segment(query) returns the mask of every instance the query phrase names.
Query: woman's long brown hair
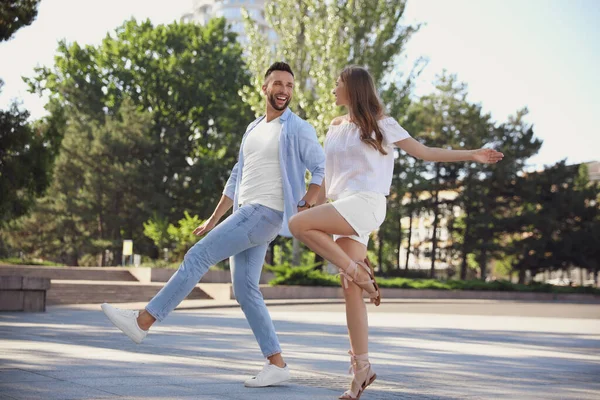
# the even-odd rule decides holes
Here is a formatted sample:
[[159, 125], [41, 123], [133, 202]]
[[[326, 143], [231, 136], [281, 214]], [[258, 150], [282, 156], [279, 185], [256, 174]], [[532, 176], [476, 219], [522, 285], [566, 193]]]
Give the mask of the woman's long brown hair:
[[[384, 155], [388, 155], [382, 146], [383, 136], [377, 121], [383, 116], [383, 106], [377, 95], [373, 79], [367, 70], [359, 66], [352, 65], [347, 67], [341, 72], [340, 77], [345, 84], [349, 99], [349, 110], [352, 121], [359, 126], [361, 134], [361, 140], [370, 145]], [[375, 131], [375, 140], [371, 135]]]

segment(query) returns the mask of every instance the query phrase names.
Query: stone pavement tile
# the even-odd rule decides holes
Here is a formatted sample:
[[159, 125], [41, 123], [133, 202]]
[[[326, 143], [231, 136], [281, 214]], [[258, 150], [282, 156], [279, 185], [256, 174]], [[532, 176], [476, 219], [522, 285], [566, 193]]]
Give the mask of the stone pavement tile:
[[228, 383], [228, 381], [223, 381], [207, 375], [191, 376], [184, 376], [172, 375], [166, 371], [162, 375], [156, 376], [135, 376], [95, 377], [70, 379], [71, 382], [81, 385], [98, 388], [106, 387], [123, 386], [125, 385], [134, 387], [141, 386], [177, 385], [180, 386], [196, 386], [204, 384], [219, 383], [219, 382]]
[[[138, 400], [146, 400], [150, 399], [165, 400], [232, 400], [232, 398], [230, 397], [214, 395], [195, 394], [190, 396], [184, 396], [180, 395], [176, 396], [161, 395], [151, 396], [141, 396], [139, 397], [135, 396], [119, 397], [115, 397], [115, 399]], [[106, 398], [99, 398], [97, 399], [85, 399], [88, 400], [106, 400]], [[235, 400], [241, 400], [240, 398]]]
[[305, 399], [315, 400], [336, 399], [340, 393], [328, 389], [305, 387], [301, 387], [294, 385], [282, 385], [274, 387], [262, 388], [246, 388], [243, 384], [239, 383], [232, 384], [230, 383], [196, 386], [195, 390], [203, 395], [213, 395], [222, 396], [230, 400], [246, 399], [267, 400], [307, 400]]
[[88, 378], [122, 377], [120, 378], [129, 377], [136, 377], [141, 376], [141, 373], [131, 368], [106, 368], [92, 365], [84, 366], [80, 365], [62, 369], [36, 370], [35, 372], [41, 375], [63, 380], [70, 380]]
[[18, 400], [74, 400], [94, 398], [111, 398], [113, 395], [104, 391], [86, 387], [63, 381], [55, 381], [53, 382], [27, 382], [5, 383], [0, 383], [0, 393]]
[[19, 369], [0, 369], [0, 383], [28, 382], [56, 381], [53, 378], [36, 373], [28, 371]]
[[180, 386], [170, 385], [148, 385], [142, 386], [120, 385], [115, 386], [106, 386], [101, 389], [114, 395], [125, 396], [129, 399], [130, 397], [151, 398], [161, 398], [168, 397], [181, 398], [184, 396], [193, 397], [198, 395], [198, 390], [196, 389]]

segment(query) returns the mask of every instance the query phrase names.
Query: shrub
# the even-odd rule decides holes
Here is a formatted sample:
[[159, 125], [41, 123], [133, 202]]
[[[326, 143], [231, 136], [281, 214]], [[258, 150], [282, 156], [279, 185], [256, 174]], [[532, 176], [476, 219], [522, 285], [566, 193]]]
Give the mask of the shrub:
[[[423, 289], [446, 290], [496, 291], [531, 292], [562, 293], [586, 293], [600, 295], [600, 289], [589, 287], [566, 287], [535, 283], [527, 285], [521, 284], [516, 284], [503, 280], [488, 282], [477, 280], [449, 280], [445, 281], [430, 279], [413, 279], [398, 277], [396, 278], [377, 278], [378, 286], [385, 288]], [[279, 265], [265, 267], [276, 274], [276, 278], [269, 282], [270, 286], [285, 285], [330, 286], [338, 286], [340, 282], [339, 278], [316, 269], [320, 264], [292, 267], [287, 263]]]

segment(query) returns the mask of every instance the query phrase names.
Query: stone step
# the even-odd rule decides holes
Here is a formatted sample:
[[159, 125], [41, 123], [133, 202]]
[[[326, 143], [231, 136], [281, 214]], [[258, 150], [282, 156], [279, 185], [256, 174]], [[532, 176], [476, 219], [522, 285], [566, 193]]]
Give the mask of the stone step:
[[[50, 289], [47, 293], [47, 305], [76, 304], [98, 304], [106, 302], [113, 303], [140, 302], [146, 302], [153, 298], [165, 284], [163, 283], [149, 283], [105, 281], [59, 280], [52, 280]], [[209, 295], [198, 286], [196, 286], [186, 299], [213, 299]]]
[[0, 275], [5, 276], [39, 277], [54, 280], [82, 280], [113, 281], [127, 281], [131, 282], [140, 281], [150, 281], [150, 276], [151, 270], [147, 268], [100, 267], [65, 267], [0, 265]]

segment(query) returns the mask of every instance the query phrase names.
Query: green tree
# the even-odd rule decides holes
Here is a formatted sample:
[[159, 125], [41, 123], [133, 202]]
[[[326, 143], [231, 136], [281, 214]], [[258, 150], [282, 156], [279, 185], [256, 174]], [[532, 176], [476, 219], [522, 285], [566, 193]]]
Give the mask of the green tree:
[[[48, 257], [76, 266], [80, 258], [86, 254], [98, 255], [98, 264], [105, 265], [120, 259], [121, 244], [123, 239], [142, 240], [140, 228], [150, 213], [148, 201], [152, 194], [144, 179], [152, 172], [145, 158], [153, 144], [147, 134], [152, 126], [151, 115], [136, 111], [131, 102], [124, 102], [119, 113], [106, 119], [102, 125], [73, 117], [69, 121], [68, 126], [54, 170], [54, 179], [45, 197], [40, 200], [31, 214], [14, 223], [9, 234], [12, 246], [34, 256]], [[106, 258], [112, 253], [112, 261]]]
[[127, 21], [112, 34], [108, 34], [99, 46], [83, 46], [60, 42], [55, 66], [38, 68], [36, 77], [28, 80], [33, 91], [49, 94], [52, 101], [66, 108], [73, 109], [90, 120], [100, 121], [117, 113], [124, 99], [131, 99], [136, 108], [150, 113], [154, 122], [148, 135], [154, 145], [145, 156], [152, 172], [146, 179], [146, 184], [152, 187], [151, 206], [160, 216], [173, 220], [187, 209], [193, 209], [200, 214], [208, 213], [214, 205], [237, 155], [240, 137], [252, 115], [250, 108], [239, 99], [238, 90], [249, 83], [241, 56], [242, 51], [234, 33], [228, 31], [224, 19], [214, 19], [205, 26], [178, 23], [154, 26], [149, 22]]
[[[241, 101], [237, 90], [249, 83], [235, 34], [228, 31], [224, 19], [215, 19], [205, 26], [190, 24], [153, 25], [149, 22], [127, 21], [97, 47], [60, 42], [54, 66], [38, 68], [36, 76], [27, 80], [32, 91], [49, 94], [49, 116], [35, 125], [54, 139], [48, 148], [62, 155], [55, 168], [51, 193], [39, 202], [37, 213], [19, 222], [12, 239], [31, 231], [43, 220], [46, 233], [31, 241], [12, 241], [30, 252], [52, 256], [75, 265], [83, 254], [99, 254], [100, 263], [120, 261], [120, 239], [134, 239], [136, 248], [147, 254], [157, 255], [156, 249], [151, 250], [152, 243], [143, 233], [143, 223], [153, 215], [160, 219], [173, 220], [190, 209], [201, 215], [212, 211], [238, 153], [240, 137], [252, 115], [251, 109]], [[110, 132], [121, 134], [128, 144], [119, 142]], [[126, 120], [133, 123], [129, 132], [121, 123]], [[112, 261], [106, 260], [104, 249], [113, 254]], [[87, 155], [96, 157], [92, 164]], [[49, 222], [46, 215], [54, 215]]]
[[513, 196], [520, 188], [513, 186], [527, 165], [527, 160], [538, 152], [542, 144], [541, 140], [536, 138], [532, 127], [525, 120], [527, 113], [527, 109], [521, 109], [513, 116], [509, 117], [508, 121], [494, 126], [490, 132], [494, 144], [505, 156], [503, 161], [495, 165], [482, 168], [477, 166], [475, 171], [465, 183], [465, 189], [461, 194], [460, 200], [465, 210], [465, 220], [469, 227], [464, 239], [465, 247], [462, 255], [473, 254], [479, 266], [481, 279], [485, 279], [488, 262], [491, 258], [502, 259], [508, 256], [504, 251], [512, 228], [507, 222], [518, 207], [514, 202], [519, 196]]
[[398, 98], [407, 98], [409, 80], [402, 81], [391, 73], [397, 65], [396, 60], [403, 50], [408, 40], [419, 27], [402, 25], [401, 21], [406, 5], [406, 0], [343, 0], [337, 1], [315, 0], [267, 1], [266, 10], [266, 19], [279, 38], [278, 43], [273, 46], [264, 45], [269, 42], [248, 17], [246, 27], [249, 37], [247, 62], [252, 75], [252, 84], [243, 88], [242, 96], [257, 114], [263, 112], [264, 106], [260, 89], [264, 72], [273, 60], [283, 60], [289, 63], [294, 71], [296, 84], [294, 110], [314, 125], [319, 135], [323, 135], [332, 119], [339, 114], [332, 91], [339, 73], [347, 64], [360, 64], [368, 67], [378, 86], [383, 85]]
[[524, 175], [515, 182], [516, 204], [517, 211], [507, 223], [507, 227], [512, 228], [512, 238], [511, 245], [507, 252], [514, 257], [513, 268], [519, 272], [519, 281], [524, 283], [527, 271], [534, 275], [542, 271], [565, 270], [575, 266], [583, 267], [594, 273], [598, 270], [598, 250], [597, 241], [600, 230], [599, 186], [583, 182], [579, 165], [569, 166], [562, 161], [541, 171]]
[[[51, 158], [47, 145], [47, 140], [40, 130], [32, 128], [28, 122], [29, 113], [14, 103], [6, 110], [0, 110], [0, 194], [0, 229], [8, 221], [25, 214], [36, 197], [43, 193], [48, 183], [48, 176], [47, 171]], [[32, 23], [37, 15], [37, 7], [40, 0], [10, 0], [0, 3], [0, 42], [9, 40], [17, 30]], [[4, 245], [0, 238], [0, 253], [6, 252]], [[0, 93], [4, 84], [0, 77]]]
[[36, 197], [43, 193], [47, 184], [47, 174], [45, 169], [50, 160], [50, 153], [46, 150], [43, 137], [37, 134], [27, 121], [29, 115], [27, 111], [23, 111], [14, 104], [8, 109], [0, 111], [0, 192], [2, 196], [0, 200], [0, 225], [10, 220], [25, 214]]
[[[443, 72], [435, 84], [435, 91], [431, 94], [424, 96], [417, 102], [413, 103], [409, 109], [406, 125], [412, 135], [429, 146], [455, 149], [478, 148], [485, 139], [480, 128], [490, 117], [482, 114], [479, 106], [471, 104], [466, 100], [467, 92], [466, 85], [457, 81], [456, 77]], [[423, 192], [428, 192], [429, 196], [419, 201], [425, 212], [433, 217], [431, 240], [431, 257], [430, 276], [435, 277], [435, 265], [438, 260], [448, 259], [451, 252], [449, 247], [440, 245], [439, 234], [443, 218], [450, 219], [455, 201], [444, 193], [460, 190], [460, 179], [465, 173], [468, 163], [434, 163], [421, 163], [424, 169], [415, 173], [423, 178], [421, 184], [415, 187], [413, 196], [418, 197]]]
[[38, 11], [38, 7], [40, 0], [4, 0], [0, 5], [0, 42], [9, 40], [17, 30], [32, 23], [37, 16]]

